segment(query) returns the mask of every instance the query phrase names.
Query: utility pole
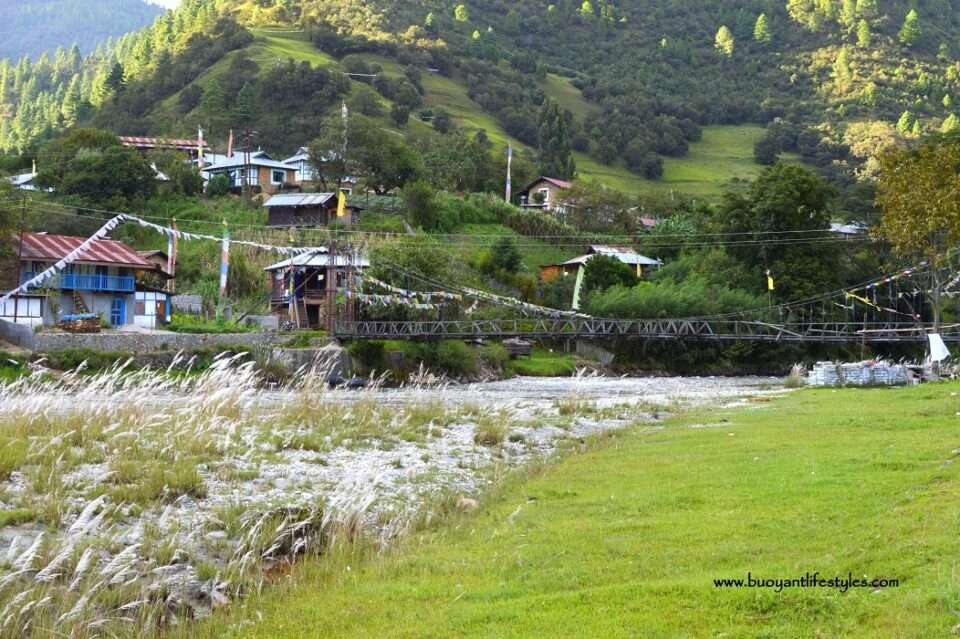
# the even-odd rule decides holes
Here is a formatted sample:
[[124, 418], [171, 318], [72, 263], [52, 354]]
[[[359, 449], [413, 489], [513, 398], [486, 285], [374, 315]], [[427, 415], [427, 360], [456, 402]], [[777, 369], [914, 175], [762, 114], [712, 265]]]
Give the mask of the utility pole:
[[[17, 261], [14, 271], [16, 274], [16, 281], [15, 288], [20, 286], [22, 256], [24, 227], [26, 206], [26, 196], [21, 200], [21, 212], [19, 225]], [[18, 320], [19, 293], [14, 298], [14, 325]]]
[[326, 272], [326, 324], [329, 335], [333, 335], [336, 327], [336, 318], [337, 270], [336, 259], [337, 255], [336, 244], [331, 238], [328, 251], [328, 262]]
[[[343, 168], [342, 172], [346, 174], [347, 170], [347, 162], [349, 127], [349, 110], [344, 100], [342, 103], [341, 115], [343, 132], [343, 139], [341, 153], [341, 165]], [[342, 187], [342, 181], [347, 175], [337, 175], [337, 189], [338, 195]]]

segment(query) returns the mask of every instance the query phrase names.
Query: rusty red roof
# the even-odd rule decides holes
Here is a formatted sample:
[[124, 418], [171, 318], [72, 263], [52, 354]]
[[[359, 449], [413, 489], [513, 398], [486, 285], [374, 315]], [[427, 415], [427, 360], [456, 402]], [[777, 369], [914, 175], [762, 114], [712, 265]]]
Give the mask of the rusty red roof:
[[[197, 149], [200, 143], [198, 139], [181, 139], [165, 138], [130, 136], [120, 136], [120, 141], [124, 146], [128, 146], [136, 148], [152, 148], [186, 150], [193, 150]], [[203, 144], [205, 149], [210, 147], [204, 142]]]
[[[55, 261], [61, 260], [87, 240], [81, 237], [24, 232], [22, 244], [22, 260]], [[76, 263], [108, 264], [139, 269], [155, 270], [156, 266], [123, 242], [111, 240], [95, 240]]]

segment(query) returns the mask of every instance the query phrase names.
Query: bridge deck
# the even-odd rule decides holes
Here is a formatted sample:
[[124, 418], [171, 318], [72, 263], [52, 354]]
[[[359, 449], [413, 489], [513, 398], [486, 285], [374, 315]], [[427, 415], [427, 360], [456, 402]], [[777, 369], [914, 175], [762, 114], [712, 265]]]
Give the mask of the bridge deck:
[[[926, 341], [932, 325], [912, 323], [797, 323], [777, 324], [758, 321], [689, 319], [623, 320], [587, 318], [559, 318], [551, 319], [466, 320], [452, 321], [376, 321], [336, 322], [336, 337], [347, 340], [402, 339], [406, 340], [541, 338], [676, 340], [703, 341], [748, 341], [838, 343], [914, 343]], [[945, 341], [960, 342], [960, 327], [951, 326], [940, 329]]]

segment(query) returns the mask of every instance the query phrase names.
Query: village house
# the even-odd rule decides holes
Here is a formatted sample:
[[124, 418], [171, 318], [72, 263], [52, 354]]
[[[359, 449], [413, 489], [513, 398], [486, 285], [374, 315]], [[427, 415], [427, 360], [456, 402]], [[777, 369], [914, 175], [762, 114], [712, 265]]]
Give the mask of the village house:
[[[306, 188], [311, 188], [321, 181], [321, 177], [312, 163], [310, 152], [306, 147], [300, 147], [296, 154], [284, 160], [283, 163], [294, 168], [295, 172], [295, 183]], [[349, 176], [344, 176], [340, 181], [340, 190], [351, 196], [359, 180], [357, 177]]]
[[565, 211], [565, 206], [563, 200], [563, 192], [573, 187], [570, 182], [548, 177], [541, 176], [528, 185], [520, 194], [520, 203], [523, 208], [539, 209], [544, 211], [557, 213], [562, 215]]
[[[39, 289], [34, 289], [13, 298], [0, 305], [0, 319], [30, 326], [50, 326], [69, 316], [95, 314], [114, 327], [134, 324], [155, 328], [169, 317], [168, 295], [156, 285], [168, 278], [163, 268], [122, 242], [110, 240], [97, 240], [91, 244], [81, 259], [76, 260]], [[8, 272], [17, 275], [16, 283], [11, 276], [0, 288], [11, 289], [31, 279], [78, 248], [87, 239], [81, 237], [26, 232], [13, 236], [14, 261], [19, 256], [18, 267]]]
[[589, 253], [571, 259], [560, 264], [544, 265], [540, 267], [540, 277], [543, 282], [550, 282], [571, 275], [575, 275], [594, 257], [601, 255], [613, 257], [634, 269], [638, 278], [642, 278], [652, 268], [659, 268], [662, 264], [661, 260], [647, 257], [639, 254], [633, 249], [629, 247], [615, 247], [599, 245], [590, 246]]
[[252, 192], [272, 194], [293, 187], [296, 183], [296, 171], [295, 167], [273, 159], [264, 151], [245, 152], [239, 151], [229, 156], [215, 155], [208, 156], [211, 163], [200, 170], [205, 182], [219, 175], [226, 175], [230, 182], [231, 191], [239, 192], [248, 186]]
[[337, 218], [338, 198], [335, 193], [285, 193], [272, 196], [264, 205], [268, 212], [268, 227], [306, 227], [327, 226], [337, 221], [348, 227], [359, 220], [360, 208], [349, 204], [345, 207], [345, 215]]
[[328, 304], [327, 275], [332, 268], [336, 269], [335, 291], [341, 293], [345, 290], [348, 280], [348, 272], [353, 269], [364, 269], [369, 267], [369, 262], [366, 258], [339, 254], [334, 257], [331, 264], [331, 256], [325, 251], [299, 255], [272, 265], [264, 269], [270, 276], [271, 300], [270, 300], [271, 312], [283, 321], [289, 321], [299, 328], [319, 328], [325, 325]]

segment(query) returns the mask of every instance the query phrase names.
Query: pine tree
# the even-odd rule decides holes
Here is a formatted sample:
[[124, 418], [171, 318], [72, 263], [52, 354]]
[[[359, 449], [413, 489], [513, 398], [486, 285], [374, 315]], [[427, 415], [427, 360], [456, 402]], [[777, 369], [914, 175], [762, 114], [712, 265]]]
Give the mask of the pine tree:
[[583, 0], [583, 1], [579, 10], [579, 13], [581, 17], [589, 19], [594, 17], [595, 13], [592, 3], [588, 0]]
[[735, 48], [735, 40], [733, 35], [729, 28], [725, 25], [722, 25], [719, 29], [716, 35], [715, 42], [715, 48], [723, 55], [727, 57], [731, 57]]
[[865, 19], [860, 19], [857, 30], [857, 46], [865, 49], [870, 47], [872, 40], [872, 36], [869, 25]]
[[850, 62], [849, 55], [847, 48], [843, 47], [838, 54], [833, 66], [833, 77], [837, 87], [841, 93], [845, 93], [849, 89], [854, 77]]
[[911, 125], [913, 122], [913, 117], [911, 112], [908, 110], [903, 112], [898, 121], [896, 125], [897, 130], [901, 133], [905, 134], [910, 131]]
[[856, 24], [857, 14], [857, 9], [856, 0], [843, 0], [840, 15], [840, 22], [850, 30]]
[[235, 103], [234, 112], [234, 116], [238, 125], [244, 127], [253, 123], [256, 118], [256, 92], [253, 86], [247, 81], [238, 93]]
[[877, 0], [857, 0], [856, 9], [856, 14], [862, 18], [869, 20], [875, 18], [879, 15], [879, 9], [877, 4]]
[[960, 128], [960, 117], [959, 119], [955, 113], [951, 113], [944, 121], [941, 127], [941, 133], [949, 133]]
[[922, 126], [919, 118], [915, 120], [913, 126], [911, 130], [911, 135], [914, 137], [920, 137], [922, 133]]
[[113, 64], [113, 65], [106, 79], [106, 84], [109, 90], [115, 94], [119, 93], [124, 89], [126, 80], [125, 77], [124, 66], [118, 61]]
[[469, 11], [467, 7], [463, 4], [459, 4], [455, 9], [454, 13], [454, 17], [457, 22], [465, 23], [469, 21]]
[[569, 111], [562, 110], [557, 102], [548, 98], [541, 108], [538, 121], [539, 170], [542, 175], [568, 180], [573, 178], [576, 168], [572, 153], [571, 141], [572, 137], [573, 117]]
[[949, 110], [953, 107], [953, 102], [952, 98], [950, 94], [945, 94], [942, 100], [942, 103], [945, 109]]
[[757, 18], [754, 29], [754, 41], [764, 44], [770, 43], [772, 39], [772, 33], [771, 33], [766, 14], [762, 13]]
[[908, 46], [913, 46], [920, 42], [922, 35], [922, 30], [919, 23], [919, 15], [915, 9], [911, 9], [906, 16], [898, 37], [901, 44]]
[[424, 24], [425, 28], [430, 34], [435, 35], [437, 34], [438, 30], [434, 13], [430, 11], [425, 18]]
[[79, 75], [74, 75], [66, 92], [63, 99], [60, 111], [64, 126], [69, 127], [75, 126], [78, 120], [82, 100]]

